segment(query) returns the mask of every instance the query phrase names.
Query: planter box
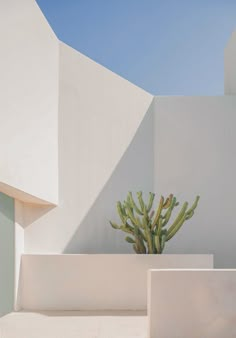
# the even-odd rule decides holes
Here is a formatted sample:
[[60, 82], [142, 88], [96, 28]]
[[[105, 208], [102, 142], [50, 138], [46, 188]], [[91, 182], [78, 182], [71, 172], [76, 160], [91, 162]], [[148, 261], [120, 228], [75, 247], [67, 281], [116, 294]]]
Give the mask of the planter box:
[[100, 254], [82, 255], [23, 255], [22, 257], [19, 301], [21, 309], [28, 310], [145, 310], [147, 307], [147, 272], [149, 269], [168, 268], [213, 268], [213, 255], [145, 255], [123, 254]]

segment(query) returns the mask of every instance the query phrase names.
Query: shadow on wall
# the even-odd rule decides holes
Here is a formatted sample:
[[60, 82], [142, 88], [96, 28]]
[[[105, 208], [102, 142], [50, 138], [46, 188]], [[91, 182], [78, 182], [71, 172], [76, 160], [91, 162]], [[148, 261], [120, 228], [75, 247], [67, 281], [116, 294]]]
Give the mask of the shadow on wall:
[[109, 220], [119, 221], [116, 211], [116, 202], [125, 198], [129, 190], [135, 192], [141, 190], [145, 193], [153, 190], [153, 170], [154, 166], [153, 141], [153, 104], [151, 104], [131, 143], [118, 164], [113, 173], [89, 211], [79, 226], [71, 239], [65, 248], [63, 253], [128, 253], [133, 252], [132, 246], [124, 240], [125, 236], [121, 231], [113, 229], [109, 224]]
[[13, 198], [7, 196], [1, 193], [0, 194], [0, 317], [12, 311], [14, 302], [14, 202]]
[[23, 260], [21, 255], [20, 262], [19, 272], [17, 284], [18, 286], [16, 290], [15, 301], [14, 311], [18, 311], [22, 310], [21, 307], [21, 297], [23, 285]]
[[[51, 205], [46, 205], [28, 204], [18, 201], [18, 208], [16, 208], [16, 213], [15, 215], [16, 221], [21, 227], [25, 229], [35, 221], [49, 212], [57, 206]], [[26, 207], [27, 209], [24, 208]]]

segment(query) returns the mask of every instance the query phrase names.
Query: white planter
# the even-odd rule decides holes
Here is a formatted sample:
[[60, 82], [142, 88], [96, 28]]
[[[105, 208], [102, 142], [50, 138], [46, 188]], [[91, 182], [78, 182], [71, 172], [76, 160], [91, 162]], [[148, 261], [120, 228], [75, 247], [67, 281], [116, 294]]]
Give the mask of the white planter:
[[147, 306], [147, 271], [150, 269], [167, 268], [200, 268], [204, 269], [213, 267], [213, 255], [146, 255], [124, 254], [100, 254], [82, 255], [22, 255], [22, 263], [19, 300], [21, 308], [25, 310], [145, 310]]

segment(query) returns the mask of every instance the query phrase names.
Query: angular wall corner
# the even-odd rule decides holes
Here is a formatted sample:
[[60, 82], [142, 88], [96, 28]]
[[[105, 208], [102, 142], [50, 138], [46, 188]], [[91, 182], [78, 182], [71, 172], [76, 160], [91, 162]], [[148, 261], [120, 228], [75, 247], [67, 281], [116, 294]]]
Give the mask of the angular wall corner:
[[58, 200], [58, 91], [59, 65], [59, 42], [35, 1], [31, 0], [10, 0], [0, 2], [0, 37], [1, 41], [0, 48], [1, 57], [0, 66], [0, 90], [1, 94], [0, 107], [0, 151], [1, 155], [0, 190], [9, 196], [33, 203], [48, 203], [57, 204]]

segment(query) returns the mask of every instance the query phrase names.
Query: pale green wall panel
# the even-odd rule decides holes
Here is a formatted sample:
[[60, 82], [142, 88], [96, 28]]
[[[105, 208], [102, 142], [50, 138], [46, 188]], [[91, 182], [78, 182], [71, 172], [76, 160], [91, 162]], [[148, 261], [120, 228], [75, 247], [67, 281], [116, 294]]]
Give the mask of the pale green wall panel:
[[1, 193], [0, 194], [0, 316], [12, 311], [13, 310], [14, 294], [14, 200], [11, 198]]

